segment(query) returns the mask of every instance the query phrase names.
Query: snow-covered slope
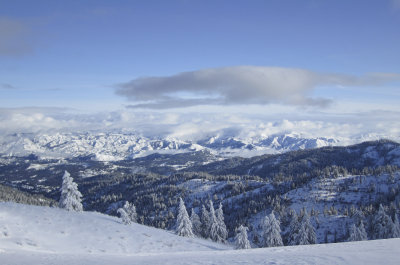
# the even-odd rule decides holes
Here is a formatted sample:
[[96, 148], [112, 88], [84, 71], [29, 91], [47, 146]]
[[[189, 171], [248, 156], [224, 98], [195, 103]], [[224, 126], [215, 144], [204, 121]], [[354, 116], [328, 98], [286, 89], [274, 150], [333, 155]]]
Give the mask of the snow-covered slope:
[[166, 138], [161, 137], [157, 138], [150, 138], [136, 134], [122, 133], [87, 133], [21, 134], [17, 134], [2, 136], [0, 138], [0, 154], [23, 156], [33, 154], [43, 157], [63, 158], [68, 157], [89, 157], [101, 161], [112, 161], [140, 157], [155, 153], [178, 153], [205, 150], [224, 156], [229, 156], [236, 155], [249, 157], [250, 156], [268, 153], [278, 153], [293, 150], [315, 148], [339, 144], [339, 140], [324, 138], [305, 138], [299, 135], [293, 134], [273, 135], [266, 137], [258, 137], [240, 138], [228, 136], [214, 136], [202, 140], [194, 141]]
[[76, 254], [91, 253], [106, 253], [115, 255], [119, 254], [130, 255], [144, 253], [160, 253], [174, 251], [200, 251], [221, 249], [229, 249], [229, 247], [204, 240], [179, 237], [167, 231], [137, 224], [127, 226], [122, 224], [118, 218], [93, 212], [70, 212], [57, 208], [42, 207], [11, 203], [0, 203], [0, 251], [7, 252], [17, 250], [54, 253], [72, 253]]
[[19, 264], [38, 264], [47, 265], [54, 264], [87, 265], [94, 264], [99, 265], [112, 264], [116, 265], [129, 264], [328, 264], [398, 264], [400, 260], [398, 254], [400, 250], [400, 239], [380, 240], [373, 241], [304, 246], [284, 247], [264, 249], [238, 250], [231, 250], [229, 246], [220, 245], [204, 240], [179, 237], [168, 232], [135, 224], [131, 226], [124, 226], [115, 218], [96, 213], [73, 213], [58, 209], [42, 207], [21, 205], [10, 203], [0, 203], [0, 264], [14, 265]]

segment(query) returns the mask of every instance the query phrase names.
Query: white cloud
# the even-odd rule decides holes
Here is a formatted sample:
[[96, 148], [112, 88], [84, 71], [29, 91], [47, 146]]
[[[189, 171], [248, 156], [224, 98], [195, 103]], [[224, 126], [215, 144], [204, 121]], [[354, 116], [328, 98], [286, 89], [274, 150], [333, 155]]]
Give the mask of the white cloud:
[[178, 108], [200, 105], [262, 104], [261, 105], [276, 103], [280, 104], [310, 106], [327, 106], [331, 101], [327, 98], [318, 98], [310, 96], [316, 87], [329, 85], [346, 86], [372, 86], [400, 80], [400, 75], [391, 73], [375, 73], [362, 76], [355, 76], [339, 74], [319, 73], [302, 69], [254, 66], [236, 66], [232, 67], [213, 68], [181, 73], [175, 75], [163, 77], [142, 77], [120, 85], [116, 90], [117, 94], [126, 97], [135, 103], [129, 108], [148, 108], [155, 109]]
[[186, 140], [196, 140], [217, 135], [238, 137], [243, 139], [263, 137], [285, 133], [295, 133], [304, 137], [328, 137], [340, 139], [345, 143], [355, 139], [363, 140], [385, 138], [400, 140], [400, 130], [399, 111], [375, 110], [353, 113], [320, 113], [296, 115], [295, 111], [288, 108], [288, 112], [284, 114], [279, 114], [272, 112], [247, 113], [211, 112], [203, 113], [183, 111], [173, 112], [126, 110], [107, 113], [87, 114], [75, 113], [67, 109], [45, 108], [0, 109], [0, 134], [5, 135], [14, 133], [81, 132], [91, 131], [102, 132], [133, 132], [149, 137], [168, 137]]

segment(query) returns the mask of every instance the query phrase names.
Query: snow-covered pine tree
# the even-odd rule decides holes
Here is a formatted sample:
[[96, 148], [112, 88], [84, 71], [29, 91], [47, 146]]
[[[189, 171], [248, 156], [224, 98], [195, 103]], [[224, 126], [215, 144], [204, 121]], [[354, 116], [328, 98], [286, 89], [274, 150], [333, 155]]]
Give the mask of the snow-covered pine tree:
[[136, 208], [134, 204], [127, 201], [126, 201], [123, 207], [118, 209], [117, 211], [120, 215], [123, 223], [128, 225], [134, 222], [137, 222], [137, 217]]
[[392, 219], [386, 214], [384, 209], [382, 205], [380, 205], [378, 211], [375, 216], [373, 220], [373, 238], [376, 239], [382, 239], [391, 238], [393, 237], [394, 225]]
[[307, 210], [304, 207], [304, 212], [302, 220], [302, 225], [304, 224], [305, 229], [307, 234], [308, 242], [308, 244], [317, 244], [317, 240], [315, 230], [311, 222], [310, 217], [308, 214]]
[[217, 241], [218, 237], [217, 230], [218, 224], [213, 205], [213, 203], [210, 199], [209, 204], [209, 215], [210, 227], [210, 231], [209, 233], [210, 237], [213, 241]]
[[362, 223], [364, 219], [364, 215], [363, 214], [360, 210], [356, 209], [355, 209], [353, 214], [352, 217], [353, 220], [355, 225], [357, 226], [355, 227], [359, 227], [360, 225], [360, 223]]
[[83, 207], [81, 201], [82, 194], [80, 193], [78, 189], [78, 185], [74, 182], [72, 177], [70, 176], [69, 172], [65, 171], [63, 176], [63, 180], [61, 190], [61, 195], [59, 203], [59, 207], [65, 209], [69, 211], [83, 211]]
[[363, 241], [368, 240], [368, 236], [363, 223], [362, 221], [359, 226], [356, 228], [359, 230], [360, 236], [360, 240]]
[[352, 224], [349, 231], [349, 237], [348, 241], [360, 241], [367, 240], [364, 227], [362, 223], [361, 223], [360, 227], [361, 226], [363, 230], [364, 228], [364, 235], [363, 232], [354, 224]]
[[201, 226], [202, 236], [205, 238], [209, 238], [210, 236], [211, 223], [210, 220], [210, 214], [207, 210], [205, 206], [206, 205], [202, 205], [201, 220]]
[[199, 217], [195, 212], [193, 208], [192, 207], [190, 219], [192, 224], [192, 228], [193, 232], [195, 235], [200, 237], [202, 235], [201, 231], [202, 232], [201, 228], [202, 224]]
[[396, 212], [395, 214], [394, 220], [393, 224], [394, 222], [393, 238], [399, 238], [400, 236], [400, 226], [398, 218]]
[[188, 215], [186, 208], [182, 199], [183, 198], [179, 198], [180, 202], [179, 203], [179, 207], [176, 225], [176, 234], [180, 236], [191, 237], [193, 237], [192, 224]]
[[316, 244], [317, 242], [316, 237], [315, 230], [312, 224], [311, 223], [309, 216], [306, 209], [303, 209], [300, 214], [296, 221], [296, 215], [294, 214], [291, 224], [290, 223], [289, 245], [301, 245]]
[[224, 220], [224, 216], [222, 206], [222, 202], [221, 204], [220, 202], [219, 207], [216, 211], [216, 215], [218, 226], [218, 230], [217, 232], [220, 238], [221, 243], [222, 242], [226, 242], [226, 241], [228, 234], [226, 226]]
[[296, 240], [297, 239], [297, 235], [299, 232], [300, 228], [299, 219], [295, 211], [294, 210], [291, 214], [291, 220], [289, 226], [289, 232], [288, 241], [288, 245], [296, 245], [298, 244]]
[[249, 243], [247, 232], [248, 228], [243, 226], [244, 225], [240, 225], [240, 226], [237, 230], [236, 229], [237, 233], [235, 237], [235, 248], [238, 249], [249, 249], [251, 248], [250, 241]]
[[306, 226], [304, 222], [301, 222], [300, 225], [299, 231], [296, 236], [295, 240], [297, 244], [295, 245], [306, 245], [310, 244], [308, 239], [307, 230]]
[[221, 236], [222, 232], [221, 233], [222, 228], [216, 216], [215, 211], [213, 205], [213, 203], [210, 199], [210, 207], [209, 205], [210, 211], [210, 222], [211, 226], [210, 231], [210, 237], [213, 241], [218, 242], [225, 242], [225, 239]]
[[127, 225], [131, 224], [131, 221], [128, 214], [125, 210], [124, 208], [119, 208], [117, 211], [117, 212], [120, 216], [122, 223]]
[[283, 241], [282, 243], [280, 224], [279, 220], [276, 219], [273, 210], [270, 215], [265, 217], [262, 225], [263, 229], [262, 238], [263, 242], [262, 242], [264, 247], [270, 247], [283, 246]]
[[[364, 217], [363, 213], [359, 210], [355, 210], [353, 216], [352, 216], [356, 229], [357, 227], [358, 233], [357, 240], [351, 240], [352, 241], [356, 241], [367, 240], [367, 233], [364, 226]], [[351, 237], [351, 228], [350, 230], [350, 235]], [[350, 242], [350, 238], [349, 239]]]

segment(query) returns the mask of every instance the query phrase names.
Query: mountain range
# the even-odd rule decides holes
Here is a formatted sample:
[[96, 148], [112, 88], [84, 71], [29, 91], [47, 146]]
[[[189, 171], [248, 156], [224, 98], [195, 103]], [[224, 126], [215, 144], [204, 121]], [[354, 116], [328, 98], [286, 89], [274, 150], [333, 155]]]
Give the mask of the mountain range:
[[0, 154], [15, 156], [24, 156], [32, 154], [44, 158], [56, 158], [89, 157], [93, 160], [102, 161], [114, 161], [130, 159], [141, 157], [156, 153], [165, 154], [173, 154], [200, 151], [208, 151], [214, 155], [222, 157], [238, 156], [247, 157], [263, 154], [273, 154], [302, 149], [316, 148], [325, 146], [340, 145], [340, 141], [336, 139], [319, 137], [315, 138], [307, 138], [295, 133], [266, 136], [251, 137], [245, 138], [241, 137], [218, 135], [211, 136], [198, 140], [184, 140], [168, 137], [164, 137], [151, 138], [132, 133], [94, 133], [87, 132], [83, 133], [67, 133], [41, 134], [23, 133], [7, 135], [0, 138]]

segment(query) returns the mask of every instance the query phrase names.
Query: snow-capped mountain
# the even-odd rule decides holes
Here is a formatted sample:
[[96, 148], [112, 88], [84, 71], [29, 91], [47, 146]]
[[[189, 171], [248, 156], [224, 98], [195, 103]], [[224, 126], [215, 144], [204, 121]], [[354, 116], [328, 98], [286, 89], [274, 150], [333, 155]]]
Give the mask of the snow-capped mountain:
[[4, 136], [0, 138], [0, 154], [23, 156], [32, 154], [42, 157], [64, 158], [73, 157], [89, 157], [95, 160], [102, 161], [114, 161], [134, 158], [146, 156], [153, 153], [172, 154], [207, 150], [216, 155], [223, 156], [242, 156], [246, 157], [268, 153], [279, 153], [293, 150], [314, 148], [341, 144], [337, 139], [329, 138], [306, 138], [296, 134], [292, 134], [274, 135], [266, 137], [254, 137], [242, 138], [230, 136], [220, 136], [218, 135], [195, 141], [183, 140], [166, 137], [150, 138], [136, 134], [122, 133], [65, 133], [43, 134], [16, 134]]

